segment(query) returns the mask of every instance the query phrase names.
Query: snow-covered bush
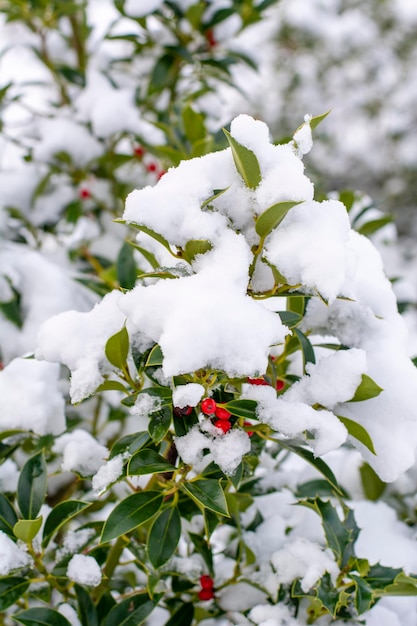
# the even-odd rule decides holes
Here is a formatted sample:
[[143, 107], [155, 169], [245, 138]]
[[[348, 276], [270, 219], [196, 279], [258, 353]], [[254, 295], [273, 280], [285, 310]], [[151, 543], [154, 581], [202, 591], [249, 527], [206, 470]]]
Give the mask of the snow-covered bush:
[[318, 200], [302, 160], [312, 147], [312, 132], [324, 116], [307, 117], [289, 141], [274, 145], [267, 125], [246, 114], [236, 117], [220, 137], [216, 131], [225, 109], [214, 101], [221, 81], [234, 83], [233, 63], [250, 60], [235, 36], [261, 17], [271, 2], [163, 0], [100, 2], [12, 3], [5, 14], [2, 62], [33, 68], [25, 77], [11, 77], [3, 92], [2, 140], [6, 156], [2, 173], [0, 276], [1, 314], [0, 431], [0, 610], [4, 624], [108, 626], [195, 626], [329, 624], [414, 625], [416, 616], [415, 495], [413, 490], [417, 419], [413, 398], [417, 372], [412, 362], [405, 324], [376, 246], [366, 237], [386, 222], [353, 193]]

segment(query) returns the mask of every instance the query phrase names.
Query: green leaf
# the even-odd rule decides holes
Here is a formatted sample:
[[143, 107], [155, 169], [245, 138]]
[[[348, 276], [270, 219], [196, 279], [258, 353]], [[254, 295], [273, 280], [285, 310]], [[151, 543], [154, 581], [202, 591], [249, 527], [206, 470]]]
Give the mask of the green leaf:
[[0, 492], [0, 531], [2, 531], [13, 538], [14, 538], [13, 528], [18, 520], [18, 518], [12, 506], [7, 498]]
[[381, 497], [385, 490], [387, 485], [382, 481], [373, 469], [368, 463], [364, 463], [360, 468], [360, 474], [363, 488], [366, 498], [372, 501], [377, 501]]
[[19, 507], [23, 517], [27, 520], [31, 520], [36, 518], [43, 503], [46, 495], [47, 483], [47, 470], [43, 451], [40, 451], [26, 462], [20, 474], [18, 483], [17, 494], [17, 499]]
[[177, 507], [173, 506], [162, 511], [155, 519], [150, 530], [147, 547], [149, 560], [155, 568], [159, 568], [167, 562], [174, 553], [178, 544], [181, 534], [181, 518]]
[[338, 483], [330, 467], [320, 458], [316, 458], [312, 452], [300, 446], [293, 445], [283, 441], [279, 441], [280, 445], [301, 457], [313, 466], [321, 473], [335, 490], [336, 492], [344, 497], [348, 496]]
[[128, 391], [127, 389], [121, 382], [113, 380], [105, 380], [95, 391], [95, 393], [99, 393], [104, 391], [115, 390], [120, 391], [126, 394]]
[[105, 348], [105, 354], [109, 362], [114, 366], [119, 369], [125, 368], [129, 349], [129, 336], [125, 325], [123, 328], [108, 339]]
[[178, 73], [176, 56], [172, 54], [166, 53], [160, 57], [153, 67], [148, 88], [149, 94], [157, 93], [174, 84], [174, 82]]
[[14, 525], [13, 531], [16, 537], [26, 543], [31, 543], [38, 533], [42, 525], [43, 517], [41, 516], [36, 519], [32, 520], [20, 520]]
[[153, 412], [150, 419], [149, 424], [148, 430], [151, 437], [154, 442], [158, 443], [164, 439], [169, 430], [171, 423], [172, 419], [172, 415], [171, 410], [169, 406], [162, 406], [161, 410]]
[[260, 237], [264, 238], [281, 223], [291, 208], [301, 203], [299, 202], [289, 201], [287, 202], [281, 202], [271, 206], [262, 213], [257, 219], [255, 225], [256, 232]]
[[209, 205], [216, 199], [222, 195], [227, 191], [228, 191], [229, 187], [222, 189], [217, 189], [213, 190], [213, 195], [203, 202], [201, 206], [201, 209], [203, 209]]
[[156, 473], [172, 472], [175, 468], [163, 457], [155, 451], [151, 449], [145, 449], [138, 452], [131, 458], [128, 466], [127, 473], [129, 476], [134, 475], [140, 475]]
[[148, 357], [147, 361], [145, 365], [146, 367], [150, 367], [161, 366], [163, 362], [163, 356], [162, 351], [159, 345], [157, 343], [152, 349]]
[[81, 585], [75, 584], [74, 587], [77, 597], [80, 619], [82, 626], [99, 626], [98, 618], [96, 609], [90, 595]]
[[366, 429], [360, 424], [348, 418], [337, 415], [338, 419], [343, 423], [347, 430], [350, 436], [355, 438], [365, 446], [367, 447], [370, 452], [376, 455], [376, 452], [371, 438]]
[[349, 576], [355, 583], [355, 606], [359, 615], [364, 613], [369, 610], [376, 600], [373, 589], [360, 577], [351, 573]]
[[173, 613], [169, 620], [165, 624], [164, 626], [191, 626], [194, 616], [194, 607], [192, 603], [183, 603], [175, 613]]
[[299, 498], [331, 497], [332, 497], [337, 493], [332, 485], [328, 481], [320, 479], [314, 479], [298, 485], [295, 495]]
[[354, 402], [365, 401], [378, 396], [383, 390], [374, 380], [364, 373], [362, 376], [362, 380], [350, 402]]
[[243, 179], [247, 187], [254, 189], [258, 186], [261, 181], [261, 173], [259, 164], [256, 155], [250, 150], [236, 141], [232, 135], [225, 129], [223, 129], [231, 149], [235, 165], [237, 170]]
[[185, 254], [189, 262], [193, 261], [198, 254], [204, 254], [213, 248], [209, 241], [205, 240], [191, 240], [186, 243], [185, 248]]
[[209, 544], [204, 537], [199, 534], [188, 532], [188, 534], [193, 543], [195, 547], [197, 552], [202, 556], [211, 576], [214, 577], [213, 558], [211, 549]]
[[16, 614], [12, 616], [13, 619], [20, 622], [26, 626], [71, 626], [68, 620], [60, 613], [52, 609], [45, 607], [34, 607]]
[[257, 402], [253, 400], [233, 400], [226, 403], [225, 408], [233, 415], [246, 419], [252, 419], [256, 418], [256, 414]]
[[[156, 270], [160, 267], [160, 265], [155, 256], [150, 252], [144, 248], [133, 242], [128, 241], [129, 245], [142, 254], [142, 255], [155, 271]], [[136, 266], [135, 268], [135, 275], [136, 273]]]
[[320, 115], [312, 117], [312, 119], [310, 121], [310, 126], [312, 130], [316, 128], [329, 114], [331, 111], [332, 110], [328, 110], [328, 111]]
[[207, 508], [223, 516], [229, 517], [229, 514], [224, 493], [220, 483], [213, 479], [201, 479], [185, 483], [182, 486], [183, 490], [202, 508]]
[[362, 235], [368, 236], [379, 230], [389, 223], [392, 223], [393, 219], [391, 215], [384, 215], [384, 216], [374, 220], [369, 221], [360, 226], [357, 230]]
[[313, 347], [311, 343], [305, 334], [301, 332], [298, 328], [294, 328], [294, 333], [298, 340], [300, 344], [302, 350], [304, 367], [304, 373], [305, 371], [305, 367], [308, 362], [315, 364], [315, 356]]
[[306, 298], [300, 297], [293, 297], [290, 294], [287, 299], [287, 310], [300, 315], [303, 316], [305, 312]]
[[204, 114], [196, 112], [190, 105], [186, 105], [182, 111], [182, 120], [185, 133], [188, 140], [192, 143], [196, 142], [197, 140], [202, 139], [206, 136], [206, 131], [204, 122], [205, 118]]
[[17, 328], [21, 329], [23, 326], [23, 320], [24, 322], [23, 313], [21, 307], [21, 295], [14, 287], [6, 275], [5, 279], [9, 282], [13, 295], [12, 300], [5, 302], [0, 302], [0, 310], [7, 319], [14, 324]]
[[30, 581], [24, 578], [12, 576], [13, 577], [5, 577], [0, 579], [0, 611], [3, 611], [14, 603], [23, 596], [29, 586]]
[[117, 505], [110, 514], [104, 525], [100, 542], [105, 543], [111, 540], [131, 531], [151, 518], [157, 513], [162, 504], [163, 496], [160, 492], [152, 491], [146, 491], [133, 494], [122, 501]]
[[285, 324], [288, 328], [292, 328], [296, 326], [302, 319], [302, 315], [299, 315], [301, 314], [290, 311], [279, 311], [278, 314], [283, 324]]
[[111, 450], [109, 458], [112, 458], [120, 454], [126, 453], [133, 454], [138, 450], [145, 446], [150, 441], [150, 437], [148, 431], [141, 431], [143, 432], [134, 433], [123, 437], [115, 442]]
[[116, 262], [116, 270], [118, 283], [122, 289], [133, 289], [136, 283], [137, 271], [136, 264], [134, 258], [133, 248], [128, 241], [125, 241], [120, 250]]
[[[136, 224], [134, 223], [130, 223], [133, 227], [142, 232], [148, 235], [160, 243], [168, 252], [172, 254], [172, 251], [169, 243], [163, 236], [149, 228], [143, 225]], [[121, 220], [114, 220], [119, 222]]]
[[401, 571], [395, 578], [393, 584], [386, 586], [383, 592], [383, 595], [398, 596], [413, 596], [417, 595], [417, 576], [408, 575]]
[[138, 626], [143, 623], [153, 610], [155, 606], [154, 602], [150, 598], [148, 594], [144, 593], [140, 593], [129, 597], [114, 606], [108, 614], [102, 623], [102, 626]]
[[366, 582], [374, 589], [380, 591], [385, 590], [385, 588], [390, 586], [394, 584], [395, 580], [402, 572], [402, 568], [393, 568], [384, 566], [378, 563], [378, 564], [371, 566], [365, 578]]
[[81, 511], [87, 508], [92, 503], [74, 500], [68, 500], [62, 502], [55, 506], [46, 519], [43, 531], [43, 538], [42, 545], [45, 549], [54, 534], [68, 521], [77, 515]]

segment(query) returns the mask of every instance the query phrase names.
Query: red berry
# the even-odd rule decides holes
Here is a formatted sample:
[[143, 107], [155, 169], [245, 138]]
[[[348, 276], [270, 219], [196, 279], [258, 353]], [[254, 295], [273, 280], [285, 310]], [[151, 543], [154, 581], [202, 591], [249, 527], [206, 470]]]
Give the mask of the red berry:
[[134, 148], [134, 155], [139, 158], [143, 157], [143, 156], [145, 152], [144, 148], [142, 146], [138, 146]]
[[213, 589], [214, 583], [212, 577], [208, 575], [202, 575], [200, 578], [200, 584], [201, 588], [206, 590], [209, 589]]
[[188, 406], [184, 406], [186, 407], [174, 407], [173, 410], [174, 414], [178, 417], [182, 417], [190, 415], [192, 411], [192, 407]]
[[85, 199], [90, 198], [91, 196], [91, 192], [86, 188], [82, 188], [81, 190], [80, 188], [79, 194], [80, 198]]
[[216, 46], [217, 44], [217, 42], [214, 36], [214, 33], [212, 29], [208, 29], [205, 35], [206, 37], [207, 42], [210, 48], [212, 48]]
[[249, 378], [248, 376], [247, 381], [249, 383], [255, 385], [269, 385], [269, 383], [263, 378]]
[[214, 598], [214, 593], [212, 589], [202, 589], [198, 594], [199, 599], [203, 601], [205, 601], [210, 600]]
[[155, 162], [151, 162], [146, 165], [147, 172], [156, 172], [157, 168], [157, 164]]
[[216, 409], [217, 406], [215, 401], [211, 398], [207, 398], [202, 401], [201, 405], [201, 409], [204, 414], [209, 415], [215, 413]]
[[224, 433], [227, 433], [232, 427], [231, 422], [225, 419], [219, 419], [214, 422], [214, 426], [219, 429]]
[[221, 420], [229, 420], [231, 416], [231, 413], [224, 408], [219, 406], [217, 406], [215, 412], [216, 417], [220, 419]]
[[160, 180], [166, 173], [166, 171], [165, 170], [161, 170], [158, 175], [158, 180]]
[[[254, 433], [254, 431], [248, 431], [250, 430], [246, 431], [247, 435], [250, 437], [252, 437]], [[245, 426], [251, 426], [252, 424], [250, 422], [246, 421], [244, 423]]]
[[281, 379], [278, 379], [276, 383], [276, 390], [278, 391], [282, 391], [284, 389], [285, 385], [285, 381]]

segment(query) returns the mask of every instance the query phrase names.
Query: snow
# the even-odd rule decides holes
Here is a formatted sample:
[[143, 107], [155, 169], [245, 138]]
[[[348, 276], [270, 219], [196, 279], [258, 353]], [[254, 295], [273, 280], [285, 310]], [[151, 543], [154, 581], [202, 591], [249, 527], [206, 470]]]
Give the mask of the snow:
[[334, 556], [330, 549], [323, 550], [322, 547], [303, 538], [299, 538], [287, 544], [280, 550], [271, 555], [271, 562], [276, 571], [279, 584], [287, 584], [299, 578], [301, 586], [304, 592], [308, 592], [315, 584], [326, 572], [330, 573], [334, 584], [340, 570], [334, 560]]
[[92, 479], [92, 486], [97, 495], [101, 495], [107, 488], [110, 485], [118, 479], [122, 475], [125, 459], [124, 455], [120, 454], [109, 460], [103, 465], [99, 469]]
[[71, 559], [68, 564], [67, 573], [68, 578], [73, 581], [82, 585], [88, 585], [86, 586], [96, 587], [100, 584], [102, 576], [100, 568], [97, 562], [93, 557], [84, 555], [76, 554]]
[[54, 452], [62, 454], [63, 458], [61, 466], [63, 471], [71, 471], [76, 472], [83, 476], [90, 476], [97, 473], [105, 461], [109, 453], [106, 447], [98, 443], [96, 439], [86, 431], [81, 429], [76, 429], [73, 431], [62, 435], [56, 439], [53, 448]]
[[249, 616], [250, 620], [259, 626], [297, 626], [298, 622], [292, 616], [289, 610], [286, 606], [281, 604], [273, 606], [265, 604], [266, 605], [258, 605], [251, 609]]
[[34, 432], [41, 435], [51, 433], [56, 435], [65, 430], [65, 402], [59, 387], [59, 366], [51, 363], [42, 363], [31, 359], [15, 358], [0, 373], [0, 426], [2, 430], [25, 430]]
[[72, 626], [81, 626], [81, 623], [78, 618], [77, 614], [75, 610], [71, 605], [67, 603], [62, 603], [64, 604], [60, 604], [58, 608], [58, 612], [64, 616], [69, 622]]
[[218, 595], [217, 599], [217, 603], [224, 611], [245, 611], [266, 600], [266, 594], [255, 587], [245, 582], [237, 582], [239, 583], [229, 585], [222, 590]]
[[14, 542], [2, 531], [0, 531], [0, 575], [5, 576], [14, 571], [21, 568], [26, 567], [31, 564], [32, 559], [28, 553], [26, 552]]
[[173, 406], [181, 408], [188, 406], [194, 407], [199, 403], [205, 392], [204, 386], [200, 384], [196, 383], [189, 383], [185, 385], [180, 385], [175, 388], [173, 392]]

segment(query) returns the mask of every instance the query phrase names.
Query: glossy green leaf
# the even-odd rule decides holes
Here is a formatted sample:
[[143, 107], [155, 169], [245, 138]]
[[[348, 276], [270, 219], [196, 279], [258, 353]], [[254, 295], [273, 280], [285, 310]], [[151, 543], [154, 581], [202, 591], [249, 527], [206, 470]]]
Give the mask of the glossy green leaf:
[[12, 576], [10, 577], [4, 577], [0, 578], [0, 611], [3, 611], [14, 603], [25, 594], [26, 591], [29, 586], [30, 582], [29, 580], [21, 577]]
[[362, 485], [366, 498], [373, 501], [377, 501], [381, 497], [385, 490], [387, 485], [382, 481], [373, 469], [368, 463], [364, 463], [360, 468], [360, 473]]
[[29, 521], [36, 518], [45, 499], [47, 486], [47, 470], [43, 450], [30, 458], [24, 465], [19, 477], [17, 492], [17, 499], [19, 507], [23, 517]]
[[203, 113], [199, 113], [194, 110], [190, 105], [186, 105], [182, 111], [182, 120], [185, 134], [188, 140], [192, 143], [200, 139], [204, 138], [206, 134], [205, 123], [204, 124], [205, 117]]
[[292, 311], [279, 311], [278, 314], [283, 324], [287, 326], [288, 328], [292, 328], [296, 326], [302, 319], [302, 315], [299, 314]]
[[198, 254], [204, 254], [210, 250], [211, 250], [212, 246], [209, 241], [205, 240], [191, 240], [186, 243], [185, 248], [185, 253], [187, 258], [189, 262], [193, 261]]
[[101, 626], [140, 626], [152, 612], [155, 606], [154, 602], [150, 598], [148, 594], [144, 593], [140, 593], [135, 595], [130, 596], [113, 607], [103, 621]]
[[383, 390], [372, 378], [365, 374], [362, 375], [362, 380], [350, 402], [356, 402], [365, 401], [378, 396]]
[[90, 596], [90, 593], [85, 590], [81, 585], [75, 584], [74, 587], [78, 602], [79, 613], [80, 619], [82, 626], [99, 626], [99, 624], [97, 612], [93, 602]]
[[55, 533], [68, 521], [74, 517], [80, 512], [87, 508], [92, 503], [74, 500], [68, 500], [62, 502], [55, 506], [49, 514], [44, 524], [42, 546], [45, 548]]
[[227, 130], [223, 129], [231, 149], [235, 165], [237, 170], [243, 179], [247, 187], [254, 189], [258, 186], [261, 181], [261, 173], [259, 163], [255, 154], [250, 150], [236, 141], [236, 140]]
[[163, 502], [163, 496], [161, 492], [151, 491], [146, 491], [133, 494], [122, 501], [117, 505], [110, 514], [104, 525], [100, 542], [105, 543], [111, 540], [131, 531], [135, 528], [149, 520], [157, 513]]
[[337, 416], [339, 420], [343, 423], [347, 430], [349, 435], [353, 437], [363, 444], [369, 451], [375, 455], [376, 453], [372, 440], [366, 429], [360, 424], [348, 418], [341, 416]]
[[148, 429], [150, 435], [152, 439], [156, 444], [163, 440], [168, 432], [171, 425], [172, 418], [172, 414], [171, 410], [169, 406], [162, 406], [161, 409], [152, 413], [150, 419]]
[[109, 362], [117, 368], [121, 369], [125, 368], [129, 349], [129, 336], [125, 325], [123, 328], [108, 339], [105, 346], [105, 354]]
[[125, 241], [120, 250], [116, 262], [116, 272], [119, 285], [124, 289], [131, 289], [135, 286], [137, 274], [137, 269], [134, 257], [134, 252], [133, 248], [128, 241]]
[[144, 449], [136, 453], [130, 460], [127, 471], [127, 475], [140, 475], [156, 473], [172, 472], [175, 468], [163, 457], [155, 451], [151, 449]]
[[97, 393], [105, 391], [115, 390], [120, 391], [126, 394], [128, 391], [127, 389], [121, 382], [113, 380], [105, 380], [95, 391], [95, 393]]
[[188, 534], [195, 547], [196, 551], [200, 554], [204, 561], [206, 565], [211, 576], [214, 577], [213, 557], [210, 545], [202, 535], [188, 532]]
[[376, 565], [372, 565], [369, 569], [365, 579], [368, 585], [369, 585], [375, 590], [380, 591], [384, 590], [391, 585], [393, 585], [396, 579], [402, 572], [402, 568], [393, 568], [382, 565], [378, 562]]
[[361, 577], [354, 574], [350, 574], [349, 578], [353, 580], [355, 584], [355, 606], [359, 616], [369, 610], [376, 600], [373, 589]]
[[135, 224], [134, 223], [130, 225], [142, 232], [143, 232], [151, 237], [160, 243], [166, 250], [172, 254], [171, 248], [169, 243], [168, 242], [163, 236], [149, 228], [143, 225]]
[[163, 626], [191, 626], [194, 616], [194, 607], [192, 603], [184, 603], [174, 612], [170, 618]]
[[159, 345], [157, 343], [152, 349], [150, 353], [146, 362], [146, 367], [153, 367], [162, 365], [163, 361], [163, 356], [162, 351]]
[[40, 516], [33, 520], [20, 520], [14, 525], [13, 531], [16, 537], [22, 541], [26, 543], [31, 543], [38, 533], [42, 524], [43, 518], [44, 517]]
[[281, 446], [296, 454], [315, 467], [315, 469], [321, 473], [335, 490], [336, 492], [346, 498], [346, 494], [342, 488], [338, 483], [335, 476], [330, 468], [321, 458], [315, 457], [311, 451], [304, 448], [281, 441]]
[[147, 547], [149, 559], [152, 564], [155, 568], [159, 568], [171, 558], [175, 551], [181, 536], [181, 519], [177, 506], [164, 509], [155, 519], [150, 530]]
[[216, 199], [222, 195], [227, 191], [228, 191], [229, 187], [222, 189], [217, 189], [213, 190], [213, 195], [203, 202], [201, 206], [201, 209], [203, 209], [209, 205]]
[[202, 508], [207, 508], [223, 516], [229, 517], [229, 514], [225, 497], [223, 490], [219, 481], [212, 479], [200, 479], [192, 482], [187, 482], [182, 485], [183, 490]]
[[257, 402], [253, 400], [233, 400], [226, 403], [225, 408], [233, 415], [246, 419], [251, 419], [256, 418], [256, 414]]
[[174, 83], [177, 73], [176, 57], [172, 54], [167, 53], [161, 56], [155, 64], [151, 73], [148, 91], [151, 94], [157, 93], [170, 86]]
[[256, 232], [260, 237], [264, 238], [281, 223], [291, 209], [301, 202], [288, 201], [290, 202], [281, 202], [271, 206], [262, 213], [257, 219], [255, 225]]
[[304, 370], [305, 373], [305, 367], [308, 362], [315, 364], [315, 358], [314, 349], [312, 345], [307, 336], [303, 333], [297, 328], [294, 328], [293, 331], [298, 340], [300, 344], [303, 356]]
[[[130, 246], [142, 254], [142, 255], [151, 266], [153, 270], [157, 270], [160, 266], [160, 265], [155, 256], [150, 252], [141, 246], [133, 242], [129, 242]], [[135, 274], [137, 271], [135, 267], [135, 269]]]
[[12, 616], [13, 619], [27, 626], [71, 626], [70, 622], [60, 613], [52, 609], [45, 607], [34, 607], [16, 614]]
[[137, 451], [143, 447], [150, 441], [150, 437], [148, 431], [142, 431], [140, 432], [131, 434], [123, 437], [115, 442], [111, 450], [109, 458], [125, 453], [133, 454]]
[[18, 518], [12, 506], [9, 501], [4, 494], [0, 493], [0, 531], [4, 532], [8, 535], [14, 538], [13, 528], [18, 520]]
[[392, 223], [393, 219], [391, 215], [386, 215], [375, 220], [371, 220], [363, 224], [357, 229], [359, 233], [363, 235], [368, 236], [376, 232], [382, 228], [387, 224]]
[[331, 111], [332, 110], [328, 110], [328, 111], [324, 113], [317, 116], [312, 117], [312, 119], [310, 121], [310, 126], [312, 130], [316, 128], [329, 114]]
[[395, 578], [392, 584], [387, 585], [384, 590], [384, 595], [397, 596], [413, 596], [417, 595], [417, 577], [412, 575], [408, 575], [404, 572], [400, 572]]

